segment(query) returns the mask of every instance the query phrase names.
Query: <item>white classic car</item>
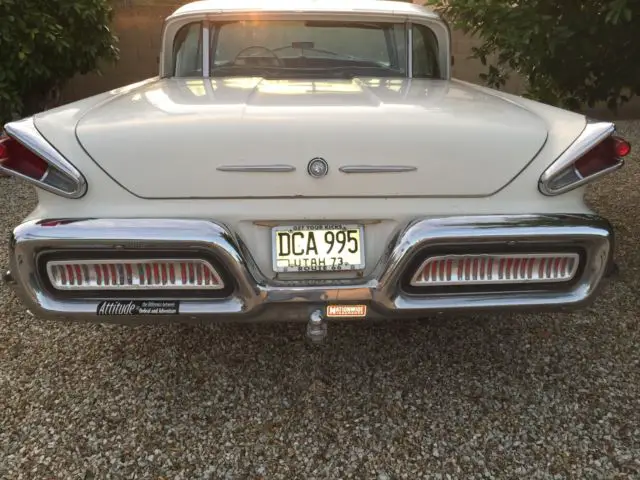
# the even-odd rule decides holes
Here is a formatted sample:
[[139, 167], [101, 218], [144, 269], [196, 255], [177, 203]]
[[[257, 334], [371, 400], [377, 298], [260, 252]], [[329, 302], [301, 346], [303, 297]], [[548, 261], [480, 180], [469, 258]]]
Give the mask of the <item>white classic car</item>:
[[435, 312], [583, 306], [593, 298], [612, 263], [613, 238], [611, 225], [583, 203], [584, 185], [621, 167], [630, 144], [616, 135], [613, 124], [451, 78], [451, 39], [446, 23], [425, 7], [392, 1], [296, 0], [292, 2], [210, 0], [185, 5], [168, 18], [164, 26], [159, 76], [8, 124], [0, 149], [0, 170], [38, 186], [39, 206], [14, 230], [10, 245], [10, 270], [6, 275], [36, 317], [121, 322], [175, 320], [305, 320], [312, 339], [323, 339], [328, 318], [419, 318]]

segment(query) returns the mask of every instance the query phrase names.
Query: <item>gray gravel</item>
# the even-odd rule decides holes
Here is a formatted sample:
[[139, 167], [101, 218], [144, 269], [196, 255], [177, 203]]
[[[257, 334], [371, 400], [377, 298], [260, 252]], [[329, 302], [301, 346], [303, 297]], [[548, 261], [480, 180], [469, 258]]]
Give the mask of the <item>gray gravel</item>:
[[[592, 308], [575, 314], [486, 316], [419, 322], [331, 326], [331, 343], [316, 350], [302, 342], [303, 325], [129, 327], [47, 323], [28, 316], [12, 293], [2, 286], [0, 297], [0, 478], [142, 478], [147, 479], [370, 478], [374, 479], [457, 478], [640, 478], [640, 279], [640, 221], [640, 168], [632, 158], [624, 171], [596, 186], [589, 195], [596, 208], [615, 223], [619, 237], [618, 253], [622, 271]], [[0, 179], [0, 238], [4, 239], [34, 203], [31, 190], [8, 179]], [[624, 122], [620, 129], [640, 146], [640, 123]], [[6, 241], [0, 245], [0, 265], [6, 265]]]

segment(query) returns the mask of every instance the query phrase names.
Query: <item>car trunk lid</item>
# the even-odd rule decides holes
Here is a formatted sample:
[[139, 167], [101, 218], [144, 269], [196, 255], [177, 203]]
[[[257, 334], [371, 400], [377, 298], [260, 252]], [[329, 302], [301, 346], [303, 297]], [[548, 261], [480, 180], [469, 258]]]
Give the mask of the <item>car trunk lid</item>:
[[[146, 198], [204, 198], [422, 196], [488, 196], [497, 192], [519, 174], [541, 149], [547, 139], [547, 127], [539, 117], [521, 107], [459, 82], [376, 78], [340, 80], [268, 80], [261, 78], [227, 78], [223, 79], [164, 79], [122, 94], [87, 113], [77, 125], [77, 137], [90, 156], [116, 181], [135, 195]], [[325, 160], [329, 170], [325, 176], [315, 177], [308, 172], [309, 162], [319, 157]]]

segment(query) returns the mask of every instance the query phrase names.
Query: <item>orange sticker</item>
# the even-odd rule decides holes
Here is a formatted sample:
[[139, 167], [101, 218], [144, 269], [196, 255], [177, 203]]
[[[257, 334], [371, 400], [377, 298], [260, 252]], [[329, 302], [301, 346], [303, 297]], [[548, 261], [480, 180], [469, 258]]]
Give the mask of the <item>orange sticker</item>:
[[366, 316], [367, 310], [367, 305], [328, 305], [326, 311], [326, 316], [329, 318], [361, 318]]

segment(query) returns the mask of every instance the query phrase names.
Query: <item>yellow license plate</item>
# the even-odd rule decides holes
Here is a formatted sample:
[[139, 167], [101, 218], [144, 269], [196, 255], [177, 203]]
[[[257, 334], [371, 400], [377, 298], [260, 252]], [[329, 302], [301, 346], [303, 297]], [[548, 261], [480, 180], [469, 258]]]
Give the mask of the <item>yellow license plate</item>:
[[363, 227], [359, 225], [297, 225], [295, 226], [281, 226], [273, 228], [273, 268], [275, 272], [334, 272], [360, 270], [365, 268], [363, 237]]

